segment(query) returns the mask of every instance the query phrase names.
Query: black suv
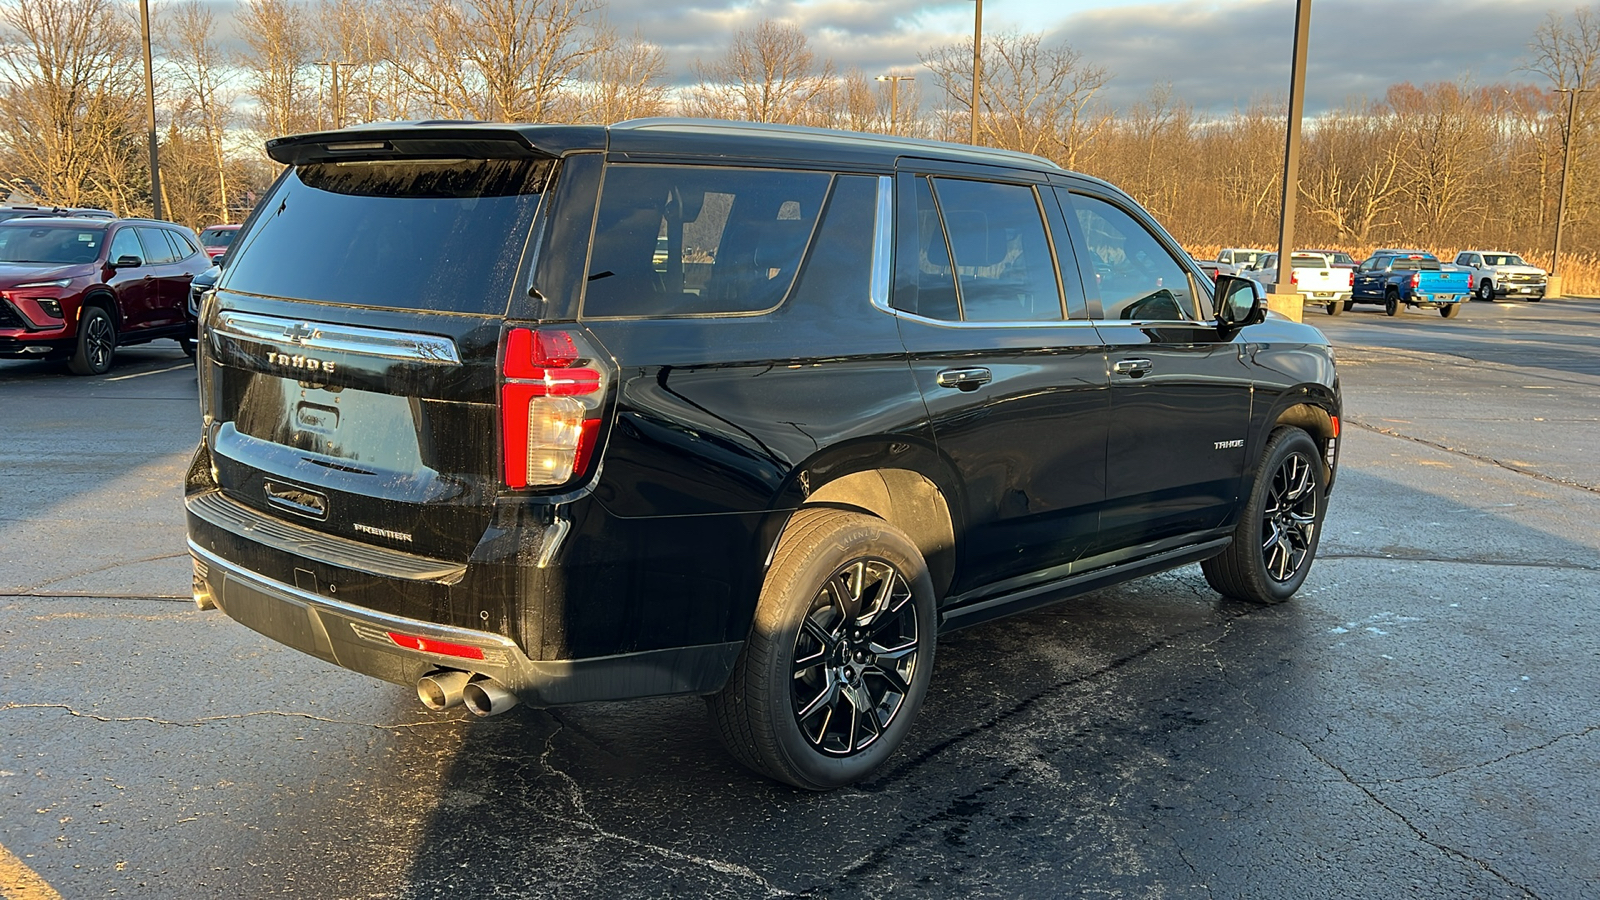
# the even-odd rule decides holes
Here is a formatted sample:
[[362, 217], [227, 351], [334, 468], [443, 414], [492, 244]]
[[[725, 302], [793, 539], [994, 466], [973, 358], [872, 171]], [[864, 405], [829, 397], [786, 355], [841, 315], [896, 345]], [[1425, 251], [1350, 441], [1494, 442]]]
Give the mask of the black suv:
[[760, 773], [812, 790], [851, 783], [880, 765], [906, 734], [929, 685], [936, 634], [1198, 560], [1216, 590], [1255, 602], [1283, 601], [1299, 588], [1312, 562], [1335, 468], [1340, 398], [1331, 349], [1317, 329], [1265, 314], [1255, 285], [1224, 276], [1215, 287], [1146, 212], [1115, 188], [1028, 155], [807, 128], [649, 119], [607, 127], [441, 123], [373, 126], [271, 140], [267, 152], [287, 169], [244, 227], [202, 312], [202, 435], [185, 491], [197, 600], [274, 639], [338, 665], [416, 688], [426, 706], [495, 714], [520, 701], [537, 705], [701, 693], [730, 752]]

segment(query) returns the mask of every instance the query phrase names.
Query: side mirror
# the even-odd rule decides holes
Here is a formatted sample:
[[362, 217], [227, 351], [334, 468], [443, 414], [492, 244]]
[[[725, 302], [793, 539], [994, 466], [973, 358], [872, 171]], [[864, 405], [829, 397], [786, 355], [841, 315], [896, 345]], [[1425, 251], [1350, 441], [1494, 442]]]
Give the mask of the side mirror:
[[1243, 327], [1264, 321], [1266, 313], [1260, 285], [1252, 280], [1235, 276], [1223, 276], [1217, 280], [1215, 292], [1218, 331], [1231, 332]]
[[132, 268], [137, 268], [143, 265], [143, 261], [140, 257], [133, 255], [125, 255], [117, 258], [112, 264], [112, 267], [117, 269]]

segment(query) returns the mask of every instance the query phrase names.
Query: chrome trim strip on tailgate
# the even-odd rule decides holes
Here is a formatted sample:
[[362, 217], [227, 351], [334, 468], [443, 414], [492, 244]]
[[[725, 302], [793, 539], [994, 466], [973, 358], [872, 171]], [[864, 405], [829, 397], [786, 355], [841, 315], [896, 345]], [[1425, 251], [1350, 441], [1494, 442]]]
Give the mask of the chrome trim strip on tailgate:
[[310, 351], [334, 352], [439, 365], [461, 365], [461, 360], [454, 341], [445, 337], [355, 326], [324, 323], [264, 315], [226, 311], [218, 314], [212, 332], [220, 336], [255, 343], [298, 347]]
[[188, 511], [212, 525], [257, 543], [294, 555], [363, 573], [412, 581], [427, 581], [448, 584], [458, 583], [465, 575], [467, 565], [370, 545], [323, 533], [272, 518], [227, 498], [220, 492], [214, 491], [185, 499]]

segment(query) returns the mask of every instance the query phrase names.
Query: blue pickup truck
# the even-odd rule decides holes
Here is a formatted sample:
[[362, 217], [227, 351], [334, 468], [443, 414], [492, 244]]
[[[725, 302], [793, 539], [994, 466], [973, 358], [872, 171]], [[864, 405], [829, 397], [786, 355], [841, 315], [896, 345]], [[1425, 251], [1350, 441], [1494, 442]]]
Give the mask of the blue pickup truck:
[[1388, 316], [1396, 316], [1403, 307], [1436, 308], [1444, 318], [1454, 318], [1459, 311], [1461, 302], [1470, 297], [1469, 274], [1452, 266], [1445, 267], [1434, 255], [1423, 253], [1385, 253], [1379, 252], [1361, 263], [1353, 273], [1350, 303], [1382, 303]]

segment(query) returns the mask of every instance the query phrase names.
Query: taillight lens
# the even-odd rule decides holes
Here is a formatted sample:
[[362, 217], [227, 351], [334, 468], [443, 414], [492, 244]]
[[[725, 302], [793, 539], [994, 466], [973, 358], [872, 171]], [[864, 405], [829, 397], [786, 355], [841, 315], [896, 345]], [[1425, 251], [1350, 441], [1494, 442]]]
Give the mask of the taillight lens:
[[1416, 288], [1420, 286], [1420, 272], [1415, 272], [1411, 277], [1411, 287]]
[[507, 333], [502, 361], [501, 415], [504, 482], [511, 489], [562, 485], [585, 470], [597, 443], [607, 376], [604, 368], [578, 335], [569, 331], [514, 328]]

